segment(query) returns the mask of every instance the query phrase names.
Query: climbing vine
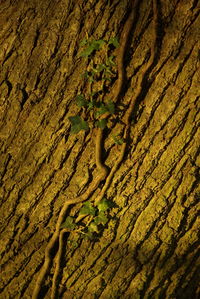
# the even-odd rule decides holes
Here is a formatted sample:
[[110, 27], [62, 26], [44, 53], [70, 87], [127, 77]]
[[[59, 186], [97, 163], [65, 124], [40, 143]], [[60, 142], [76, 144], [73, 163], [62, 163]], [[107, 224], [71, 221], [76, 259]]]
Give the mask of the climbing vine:
[[[88, 94], [78, 94], [76, 98], [76, 103], [81, 110], [80, 114], [68, 117], [71, 124], [71, 133], [77, 133], [82, 130], [85, 131], [91, 129], [95, 131], [95, 153], [96, 165], [98, 172], [98, 176], [94, 177], [87, 190], [79, 196], [71, 199], [66, 200], [59, 214], [55, 230], [45, 250], [45, 260], [37, 279], [32, 298], [37, 299], [41, 298], [40, 293], [44, 280], [50, 269], [53, 258], [51, 254], [56, 243], [59, 242], [57, 254], [55, 260], [55, 267], [52, 285], [51, 299], [57, 299], [58, 280], [60, 269], [63, 244], [63, 236], [65, 232], [77, 231], [81, 234], [85, 234], [90, 237], [99, 232], [99, 225], [105, 225], [108, 220], [108, 212], [112, 205], [105, 197], [106, 192], [110, 185], [115, 174], [124, 158], [128, 138], [131, 124], [130, 119], [136, 102], [142, 91], [143, 83], [145, 76], [151, 67], [155, 59], [155, 53], [157, 33], [157, 0], [152, 0], [153, 6], [153, 41], [151, 47], [151, 54], [149, 59], [142, 69], [138, 78], [138, 83], [134, 94], [130, 100], [128, 108], [124, 113], [123, 118], [124, 129], [123, 130], [123, 136], [112, 135], [117, 145], [120, 149], [115, 162], [110, 170], [105, 166], [101, 156], [103, 146], [102, 141], [104, 129], [112, 119], [116, 112], [116, 105], [120, 95], [124, 79], [124, 66], [123, 61], [128, 39], [135, 17], [139, 0], [136, 0], [131, 10], [128, 18], [121, 34], [120, 42], [113, 36], [109, 41], [84, 39], [81, 44], [82, 49], [80, 56], [86, 59], [95, 55], [104, 53], [103, 62], [101, 54], [99, 56], [100, 60], [96, 62], [91, 58], [87, 71], [82, 76], [89, 81]], [[77, 218], [70, 216], [66, 217], [67, 210], [70, 205], [74, 205], [79, 203], [83, 204]], [[97, 188], [102, 181], [105, 181], [101, 191], [93, 203], [89, 200], [91, 195]], [[78, 228], [78, 223], [84, 216], [90, 216], [84, 228]], [[113, 91], [105, 97], [108, 86], [118, 76]], [[111, 47], [118, 48], [118, 52], [116, 58], [109, 52]], [[94, 85], [95, 90], [91, 89]]]
[[[85, 39], [80, 43], [80, 47], [84, 47], [80, 54], [81, 57], [85, 57], [89, 61], [88, 70], [82, 75], [88, 82], [90, 86], [88, 94], [78, 94], [75, 100], [77, 106], [82, 110], [76, 115], [68, 117], [71, 124], [71, 133], [74, 134], [91, 129], [96, 128], [104, 130], [108, 124], [108, 120], [112, 120], [112, 116], [116, 114], [116, 105], [111, 99], [106, 97], [105, 85], [109, 84], [116, 75], [116, 70], [115, 55], [109, 55], [113, 48], [117, 48], [119, 44], [117, 37], [112, 37], [109, 41], [101, 40], [94, 40], [90, 41]], [[105, 198], [101, 198], [103, 199], [98, 203], [96, 208], [90, 201], [83, 202], [83, 207], [80, 209], [78, 217], [68, 216], [60, 227], [78, 232], [83, 237], [87, 237], [91, 240], [94, 235], [99, 233], [99, 228], [104, 226], [108, 221], [107, 214], [112, 205], [112, 203]], [[81, 219], [85, 216], [89, 216], [86, 226], [78, 225], [79, 219]], [[113, 139], [116, 144], [121, 144], [124, 142], [116, 136], [112, 135]], [[93, 56], [94, 54], [98, 55], [102, 58], [99, 63], [95, 63]], [[91, 84], [98, 82], [96, 90], [92, 90]], [[83, 113], [84, 117], [81, 117]], [[99, 157], [99, 163], [101, 164]]]

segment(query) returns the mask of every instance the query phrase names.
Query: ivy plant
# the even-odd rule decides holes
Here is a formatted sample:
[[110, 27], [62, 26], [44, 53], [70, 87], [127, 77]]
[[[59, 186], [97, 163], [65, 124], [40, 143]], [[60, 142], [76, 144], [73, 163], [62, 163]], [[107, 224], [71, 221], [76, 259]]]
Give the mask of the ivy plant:
[[[107, 126], [107, 119], [100, 117], [107, 112], [111, 115], [115, 113], [115, 104], [110, 99], [105, 102], [101, 100], [100, 93], [104, 93], [104, 81], [111, 81], [113, 76], [115, 76], [114, 72], [113, 67], [115, 67], [115, 55], [108, 55], [108, 52], [110, 52], [110, 47], [117, 48], [119, 45], [117, 37], [113, 37], [106, 41], [102, 39], [96, 40], [83, 39], [79, 46], [83, 49], [79, 55], [80, 57], [84, 57], [90, 60], [90, 66], [88, 70], [84, 73], [84, 78], [91, 84], [99, 80], [101, 81], [101, 89], [94, 91], [88, 95], [78, 94], [76, 97], [76, 105], [80, 108], [87, 112], [92, 111], [89, 115], [91, 119], [87, 119], [91, 122], [93, 121], [93, 126], [103, 129]], [[68, 118], [71, 124], [71, 133], [76, 134], [82, 131], [86, 131], [90, 129], [89, 123], [79, 115], [75, 115]], [[94, 63], [92, 57], [95, 52], [101, 51], [104, 47], [106, 49], [105, 60], [100, 63]]]
[[108, 221], [108, 215], [109, 209], [113, 207], [113, 203], [105, 198], [104, 198], [96, 205], [98, 206], [94, 206], [90, 201], [86, 201], [83, 205], [79, 212], [79, 216], [81, 215], [90, 216], [92, 220], [87, 224], [83, 227], [84, 226], [81, 226], [75, 222], [76, 218], [71, 216], [68, 216], [65, 221], [61, 226], [61, 228], [68, 228], [69, 230], [76, 231], [80, 233], [82, 237], [87, 237], [85, 238], [93, 239], [96, 234], [99, 234], [102, 229], [106, 224]]
[[[80, 109], [78, 115], [73, 115], [68, 118], [71, 125], [71, 133], [76, 134], [82, 131], [86, 131], [95, 126], [103, 130], [108, 124], [108, 115], [111, 116], [116, 113], [115, 103], [111, 99], [107, 99], [105, 95], [109, 84], [116, 75], [116, 70], [115, 57], [111, 51], [119, 46], [118, 40], [115, 36], [106, 41], [102, 39], [96, 40], [83, 39], [80, 45], [81, 50], [79, 56], [88, 60], [88, 66], [87, 71], [84, 72], [83, 77], [87, 84], [89, 92], [84, 94], [81, 93], [76, 96], [75, 101], [76, 105]], [[70, 230], [79, 232], [82, 236], [90, 239], [94, 238], [94, 236], [99, 234], [108, 221], [109, 211], [113, 204], [104, 197], [95, 207], [90, 201], [86, 201], [81, 208], [78, 216], [86, 216], [86, 220], [89, 216], [89, 222], [84, 222], [83, 226], [77, 223], [76, 222], [76, 217], [68, 216], [65, 221], [61, 226], [61, 228], [67, 228]], [[117, 136], [113, 136], [114, 140], [116, 144], [120, 144], [124, 141]], [[107, 117], [103, 117], [105, 113]]]

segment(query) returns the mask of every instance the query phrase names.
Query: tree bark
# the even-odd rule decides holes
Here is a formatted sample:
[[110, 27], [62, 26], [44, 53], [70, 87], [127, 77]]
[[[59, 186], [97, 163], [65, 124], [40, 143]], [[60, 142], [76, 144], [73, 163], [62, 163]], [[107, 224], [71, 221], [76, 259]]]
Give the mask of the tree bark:
[[[200, 1], [190, 0], [157, 1], [157, 18], [155, 58], [143, 77], [144, 69], [152, 54], [154, 10], [153, 1], [101, 0], [22, 1], [0, 0], [0, 64], [0, 207], [0, 247], [1, 261], [0, 298], [31, 298], [40, 271], [44, 261], [45, 250], [54, 231], [60, 210], [66, 201], [81, 196], [98, 174], [95, 159], [95, 135], [93, 129], [75, 134], [70, 133], [70, 123], [68, 117], [82, 113], [75, 101], [76, 95], [95, 88], [95, 82], [90, 86], [82, 77], [88, 66], [88, 60], [80, 56], [81, 51], [80, 42], [85, 38], [96, 40], [107, 40], [117, 36], [121, 45], [123, 30], [131, 10], [135, 8], [135, 14], [125, 51], [123, 62], [124, 75], [122, 89], [116, 105], [119, 112], [111, 125], [103, 131], [104, 140], [102, 150], [103, 162], [110, 171], [119, 156], [122, 144], [116, 145], [112, 137], [121, 134], [124, 128], [123, 118], [133, 97], [135, 101], [129, 134], [126, 140], [126, 149], [122, 163], [118, 166], [104, 198], [115, 204], [108, 212], [109, 221], [92, 240], [83, 238], [81, 232], [64, 233], [57, 298], [199, 298], [199, 275], [200, 271], [199, 248], [199, 232], [200, 222], [198, 217], [200, 193], [199, 182], [199, 168], [200, 162], [199, 149], [200, 131], [199, 126], [200, 30]], [[52, 254], [52, 265], [40, 292], [40, 298], [50, 298], [55, 263], [53, 258], [58, 248], [57, 243]], [[104, 179], [88, 199], [93, 203], [106, 183]], [[108, 94], [116, 88], [117, 72], [104, 92]], [[69, 207], [67, 215], [77, 216], [81, 203]], [[120, 49], [112, 49], [116, 59]], [[141, 92], [136, 93], [142, 77]]]

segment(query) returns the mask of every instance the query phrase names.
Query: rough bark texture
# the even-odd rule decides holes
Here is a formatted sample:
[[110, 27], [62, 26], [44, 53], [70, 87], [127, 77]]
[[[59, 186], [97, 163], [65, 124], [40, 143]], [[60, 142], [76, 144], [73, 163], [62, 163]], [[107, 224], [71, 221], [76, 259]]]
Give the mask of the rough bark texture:
[[[200, 135], [199, 122], [200, 50], [199, 46], [200, 34], [199, 0], [158, 0], [159, 21], [156, 58], [152, 67], [145, 78], [142, 93], [138, 97], [125, 158], [116, 173], [105, 197], [115, 202], [117, 206], [110, 211], [110, 221], [96, 240], [83, 240], [79, 234], [71, 233], [64, 241], [61, 275], [59, 283], [59, 298], [198, 298], [199, 291], [198, 287], [200, 266], [198, 242], [200, 222], [198, 218], [200, 193], [199, 184], [199, 145]], [[54, 230], [59, 212], [65, 200], [76, 196], [86, 189], [95, 174], [94, 139], [91, 132], [71, 135], [68, 117], [80, 111], [74, 101], [76, 94], [86, 89], [81, 74], [87, 69], [87, 60], [79, 57], [79, 43], [87, 34], [95, 39], [108, 39], [112, 36], [119, 36], [130, 9], [130, 1], [74, 0], [14, 1], [0, 0], [0, 7], [0, 146], [1, 153], [0, 162], [0, 251], [1, 257], [0, 298], [31, 298], [38, 274], [44, 260], [45, 249]], [[126, 78], [120, 101], [125, 111], [137, 85], [137, 81], [143, 66], [149, 59], [152, 36], [152, 1], [140, 1], [126, 51], [124, 63]], [[111, 135], [121, 131], [123, 123], [118, 122], [109, 130], [104, 130], [105, 142], [104, 159], [107, 166], [111, 168], [121, 147], [115, 145]], [[42, 290], [41, 298], [49, 298], [54, 264]], [[103, 184], [90, 197], [94, 200]], [[74, 214], [78, 206], [69, 209], [68, 214]]]

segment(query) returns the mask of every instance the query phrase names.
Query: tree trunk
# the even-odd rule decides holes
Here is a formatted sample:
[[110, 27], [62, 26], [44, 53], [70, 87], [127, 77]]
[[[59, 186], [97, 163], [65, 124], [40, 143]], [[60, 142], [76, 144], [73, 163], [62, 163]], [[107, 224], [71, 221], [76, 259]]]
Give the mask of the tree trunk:
[[[130, 1], [126, 0], [94, 1], [72, 0], [50, 1], [0, 0], [0, 61], [1, 65], [0, 78], [0, 224], [0, 242], [1, 264], [0, 298], [31, 298], [44, 263], [45, 253], [50, 256], [50, 264], [39, 288], [39, 298], [54, 298], [51, 294], [53, 277], [56, 267], [56, 254], [59, 248], [62, 260], [57, 261], [59, 272], [56, 278], [55, 298], [198, 298], [200, 265], [198, 242], [200, 222], [198, 216], [200, 192], [199, 185], [199, 123], [200, 33], [199, 0], [157, 0]], [[102, 193], [106, 204], [113, 203], [103, 214], [109, 220], [96, 226], [92, 233], [90, 222], [97, 220], [97, 208], [93, 216], [89, 215], [78, 222], [79, 212], [84, 203], [77, 200], [96, 182], [99, 172], [96, 149], [97, 130], [103, 134], [99, 153], [102, 165], [108, 172], [91, 191], [86, 201], [100, 209], [96, 200]], [[69, 216], [77, 222], [76, 229], [66, 228], [67, 232], [60, 235], [60, 245], [57, 237], [50, 251], [46, 250], [54, 232], [60, 211], [65, 203], [74, 199], [75, 204], [66, 207], [65, 220]], [[105, 118], [107, 124], [105, 128], [95, 128], [103, 125], [101, 116], [95, 120], [93, 110], [103, 116], [101, 100], [112, 105]], [[78, 114], [91, 129], [84, 128], [74, 135], [77, 128], [69, 118]], [[76, 102], [77, 95], [85, 98], [87, 109]], [[106, 190], [102, 191], [112, 170], [113, 174]], [[98, 91], [97, 97], [98, 105], [94, 102], [91, 93]], [[116, 163], [124, 148], [122, 160]], [[99, 66], [106, 68], [96, 74]], [[122, 86], [117, 90], [120, 80]]]

